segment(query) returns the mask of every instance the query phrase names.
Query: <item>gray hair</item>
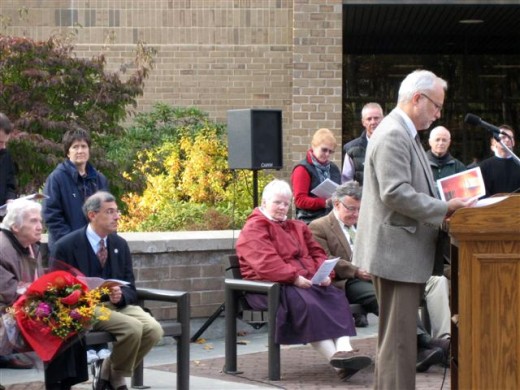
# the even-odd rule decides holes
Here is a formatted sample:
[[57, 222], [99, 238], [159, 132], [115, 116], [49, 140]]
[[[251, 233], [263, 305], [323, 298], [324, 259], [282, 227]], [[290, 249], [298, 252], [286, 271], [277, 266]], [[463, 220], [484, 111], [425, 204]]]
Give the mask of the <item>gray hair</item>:
[[104, 191], [98, 191], [87, 198], [85, 202], [82, 207], [83, 212], [88, 220], [88, 213], [91, 211], [95, 212], [99, 212], [103, 203], [112, 202], [116, 201], [115, 197], [111, 193]]
[[337, 187], [335, 191], [332, 195], [332, 200], [333, 202], [337, 201], [341, 201], [345, 196], [349, 196], [357, 200], [361, 200], [362, 194], [362, 188], [357, 181], [352, 180], [344, 183]]
[[440, 83], [441, 86], [446, 92], [447, 88], [447, 82], [430, 71], [424, 70], [416, 70], [405, 77], [401, 84], [398, 95], [398, 103], [405, 103], [411, 101], [415, 93], [420, 92], [432, 92], [437, 82]]
[[0, 226], [2, 228], [8, 230], [12, 230], [12, 226], [21, 227], [25, 216], [31, 211], [36, 211], [40, 214], [42, 208], [41, 204], [32, 200], [20, 198], [12, 201], [7, 204], [7, 212]]
[[442, 126], [437, 126], [430, 131], [429, 138], [430, 140], [434, 139], [437, 134], [443, 131], [447, 132], [451, 140], [451, 134], [449, 130], [446, 127]]
[[269, 183], [265, 186], [262, 194], [262, 201], [266, 201], [271, 198], [275, 195], [292, 196], [292, 192], [290, 186], [287, 182], [283, 180], [275, 179]]
[[380, 110], [382, 115], [383, 115], [383, 110], [380, 104], [375, 102], [370, 102], [366, 104], [365, 104], [362, 109], [361, 112], [361, 118], [363, 119], [368, 109], [378, 109]]

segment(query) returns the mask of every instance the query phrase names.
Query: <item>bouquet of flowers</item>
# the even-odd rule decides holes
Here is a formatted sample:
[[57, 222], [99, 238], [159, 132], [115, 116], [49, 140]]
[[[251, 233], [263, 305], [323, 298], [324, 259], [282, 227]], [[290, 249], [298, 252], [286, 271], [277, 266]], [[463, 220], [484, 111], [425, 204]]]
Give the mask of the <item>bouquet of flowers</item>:
[[19, 297], [13, 306], [16, 322], [25, 340], [44, 362], [51, 360], [65, 341], [77, 334], [90, 329], [96, 321], [109, 319], [110, 311], [106, 308], [98, 305], [103, 294], [109, 292], [102, 289], [89, 290], [86, 284], [70, 273], [65, 271], [55, 271], [44, 275], [31, 284], [23, 295]]

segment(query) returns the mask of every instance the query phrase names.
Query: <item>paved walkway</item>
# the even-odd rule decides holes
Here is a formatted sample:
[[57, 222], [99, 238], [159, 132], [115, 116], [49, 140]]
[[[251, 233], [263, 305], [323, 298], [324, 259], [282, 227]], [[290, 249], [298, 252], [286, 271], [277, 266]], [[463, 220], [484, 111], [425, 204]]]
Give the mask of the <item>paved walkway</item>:
[[[335, 372], [327, 362], [309, 346], [282, 347], [282, 356], [281, 369], [282, 377], [280, 381], [268, 381], [267, 376], [267, 338], [265, 333], [255, 333], [238, 337], [241, 343], [238, 347], [238, 369], [243, 373], [235, 376], [222, 373], [224, 362], [224, 340], [220, 338], [205, 340], [191, 344], [190, 389], [199, 390], [248, 390], [272, 388], [288, 389], [334, 389], [338, 388], [359, 389], [368, 389], [372, 388], [374, 366], [369, 367], [359, 372], [347, 382], [340, 382], [337, 378]], [[155, 347], [145, 360], [144, 382], [154, 390], [171, 390], [176, 389], [175, 361], [176, 355], [175, 343]], [[16, 370], [0, 369], [0, 383], [10, 390], [44, 390], [42, 369]], [[417, 389], [424, 390], [450, 389], [450, 371], [437, 366], [425, 373], [417, 374]], [[377, 317], [369, 316], [370, 327], [358, 329], [358, 335], [352, 341], [353, 346], [360, 349], [360, 352], [373, 357], [375, 350]], [[80, 385], [74, 386], [74, 390], [91, 389], [91, 383], [87, 382]]]

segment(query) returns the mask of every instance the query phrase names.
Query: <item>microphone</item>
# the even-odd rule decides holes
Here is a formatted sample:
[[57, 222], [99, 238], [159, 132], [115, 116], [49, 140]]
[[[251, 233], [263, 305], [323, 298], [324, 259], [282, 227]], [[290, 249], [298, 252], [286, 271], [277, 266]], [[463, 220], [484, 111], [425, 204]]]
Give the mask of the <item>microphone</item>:
[[469, 113], [465, 116], [464, 122], [466, 123], [474, 126], [478, 126], [484, 128], [489, 131], [495, 134], [502, 134], [503, 132], [497, 127], [491, 124], [484, 121], [479, 117], [473, 114]]
[[484, 121], [479, 117], [473, 114], [469, 113], [465, 116], [464, 122], [474, 126], [478, 126], [484, 128], [493, 134], [493, 138], [499, 142], [499, 135], [503, 135], [513, 142], [514, 142], [513, 138], [506, 132], [503, 131], [497, 127], [489, 123]]

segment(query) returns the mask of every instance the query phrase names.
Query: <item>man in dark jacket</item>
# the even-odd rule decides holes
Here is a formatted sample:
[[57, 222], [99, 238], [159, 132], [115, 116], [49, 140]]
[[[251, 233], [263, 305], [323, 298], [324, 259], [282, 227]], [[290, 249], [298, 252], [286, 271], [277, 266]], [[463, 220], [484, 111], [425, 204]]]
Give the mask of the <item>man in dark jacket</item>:
[[451, 143], [451, 136], [449, 130], [442, 126], [438, 126], [431, 130], [429, 137], [429, 141], [430, 149], [427, 153], [428, 158], [435, 180], [449, 176], [466, 170], [466, 166], [460, 161], [449, 154], [449, 147]]
[[[479, 164], [486, 189], [486, 196], [491, 196], [497, 194], [505, 194], [520, 191], [520, 168], [516, 163], [509, 151], [502, 146], [503, 145], [493, 138], [491, 139], [491, 147], [495, 155], [486, 159]], [[499, 136], [503, 144], [507, 146], [510, 150], [514, 150], [515, 142], [515, 132], [509, 125], [500, 125], [501, 134]]]
[[341, 180], [342, 183], [353, 180], [357, 181], [361, 186], [363, 183], [363, 176], [365, 157], [368, 142], [373, 133], [383, 118], [383, 108], [377, 103], [367, 103], [362, 109], [361, 114], [361, 120], [364, 130], [360, 136], [343, 145], [344, 157], [344, 161]]
[[104, 191], [100, 191], [87, 199], [83, 206], [83, 212], [90, 222], [87, 226], [79, 229], [61, 238], [55, 245], [51, 255], [51, 262], [57, 260], [68, 264], [79, 270], [87, 277], [100, 277], [104, 279], [118, 279], [128, 283], [124, 285], [118, 285], [111, 287], [104, 306], [111, 310], [110, 319], [94, 323], [93, 329], [112, 333], [115, 337], [112, 354], [103, 361], [100, 377], [96, 390], [112, 389], [117, 390], [128, 390], [125, 377], [131, 377], [135, 367], [141, 363], [144, 357], [164, 334], [161, 326], [153, 317], [137, 305], [137, 295], [130, 251], [127, 242], [116, 233], [119, 219], [119, 213], [114, 196]]
[[52, 250], [55, 242], [62, 237], [71, 232], [87, 225], [87, 220], [81, 209], [84, 202], [89, 196], [100, 190], [108, 190], [108, 182], [104, 175], [96, 170], [89, 162], [91, 141], [90, 136], [86, 130], [79, 128], [65, 132], [62, 143], [67, 159], [56, 167], [47, 179], [43, 191], [48, 197], [43, 204], [43, 216], [48, 232], [48, 241], [49, 249]]
[[[6, 147], [8, 141], [13, 127], [10, 121], [5, 114], [0, 113], [0, 206], [5, 205], [7, 201], [16, 198], [16, 188], [15, 167], [11, 157]], [[0, 211], [0, 222], [5, 213], [5, 209]]]

